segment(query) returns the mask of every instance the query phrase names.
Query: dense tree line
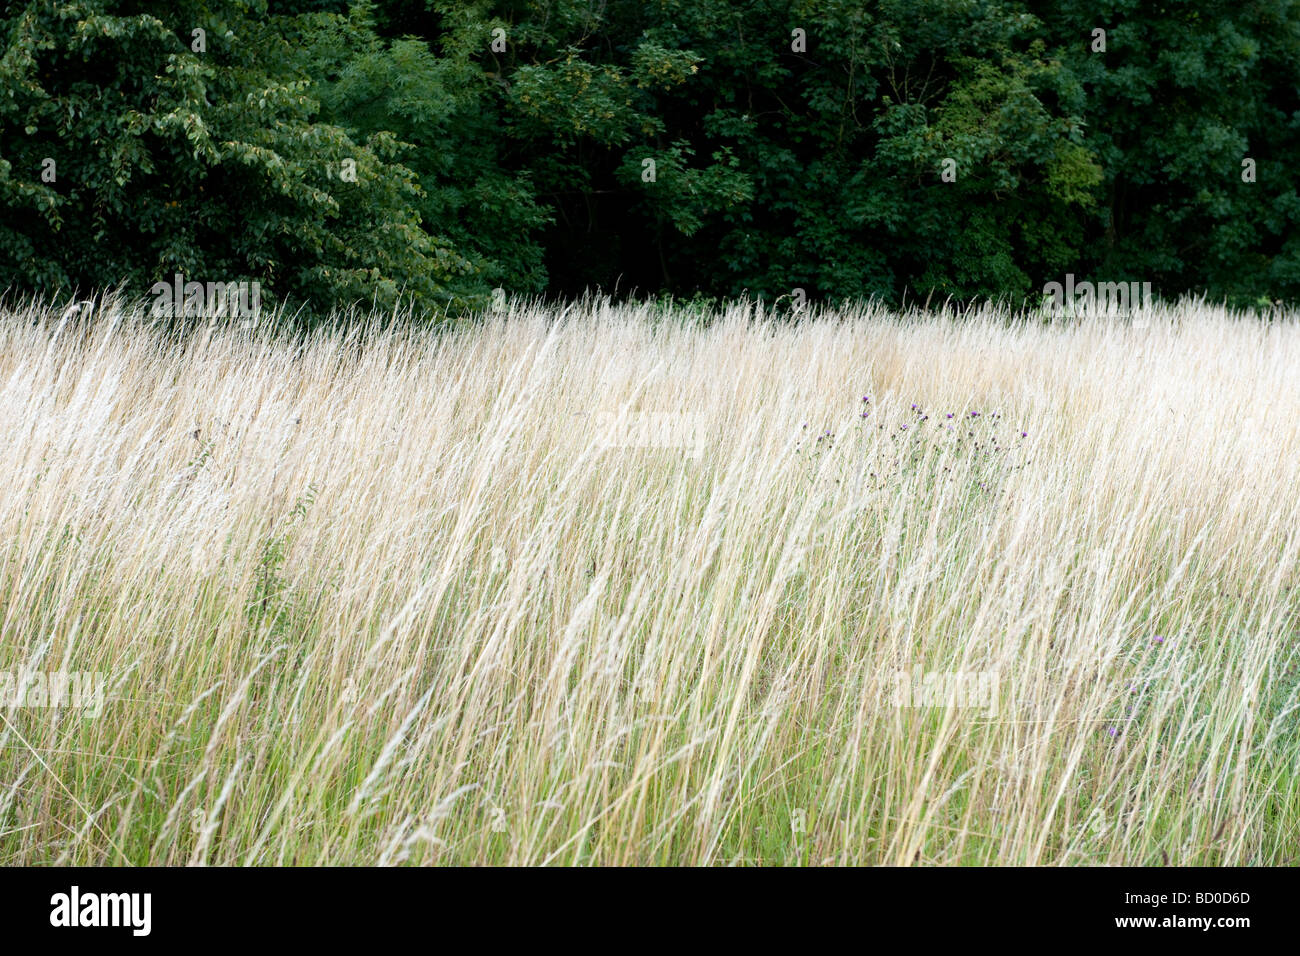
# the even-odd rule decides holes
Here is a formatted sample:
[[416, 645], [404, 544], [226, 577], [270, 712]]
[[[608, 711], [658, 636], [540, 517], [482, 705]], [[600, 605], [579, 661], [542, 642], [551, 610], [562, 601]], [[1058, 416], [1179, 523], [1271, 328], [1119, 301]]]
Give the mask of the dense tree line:
[[800, 288], [810, 298], [1027, 297], [1063, 275], [1150, 283], [1164, 297], [1197, 290], [1240, 304], [1300, 299], [1300, 198], [1293, 163], [1300, 158], [1300, 3], [1284, 0], [1029, 0], [400, 0], [347, 3], [328, 0], [0, 1], [0, 287], [47, 292], [127, 283], [139, 291], [178, 272], [202, 280], [260, 280], [264, 292], [321, 307], [360, 300], [389, 306], [405, 293], [430, 309], [482, 305], [497, 287], [512, 293], [574, 293], [587, 289], [780, 297]]

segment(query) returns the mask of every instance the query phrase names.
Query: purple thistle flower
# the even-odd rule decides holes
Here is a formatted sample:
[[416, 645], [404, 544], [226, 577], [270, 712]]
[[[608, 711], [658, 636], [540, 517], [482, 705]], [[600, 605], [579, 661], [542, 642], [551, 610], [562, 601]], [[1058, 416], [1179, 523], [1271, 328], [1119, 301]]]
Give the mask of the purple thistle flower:
[[1119, 731], [1113, 726], [1108, 728], [1107, 732], [1109, 736], [1114, 737], [1118, 737]]

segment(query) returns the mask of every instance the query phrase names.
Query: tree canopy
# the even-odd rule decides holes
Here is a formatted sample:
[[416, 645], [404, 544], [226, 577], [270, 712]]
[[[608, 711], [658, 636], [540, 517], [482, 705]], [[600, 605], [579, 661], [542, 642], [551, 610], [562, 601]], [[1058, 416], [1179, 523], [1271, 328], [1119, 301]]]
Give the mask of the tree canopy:
[[264, 292], [322, 309], [354, 302], [390, 306], [405, 295], [432, 312], [484, 304], [491, 292], [572, 294], [586, 289], [779, 297], [801, 288], [809, 298], [1027, 297], [1062, 275], [1148, 282], [1165, 297], [1193, 291], [1241, 304], [1300, 298], [1300, 198], [1288, 161], [1300, 152], [1300, 9], [1292, 0], [1205, 2], [934, 0], [513, 0], [138, 2], [0, 2], [0, 287], [48, 292], [125, 284], [141, 290], [176, 273], [216, 281], [259, 280]]

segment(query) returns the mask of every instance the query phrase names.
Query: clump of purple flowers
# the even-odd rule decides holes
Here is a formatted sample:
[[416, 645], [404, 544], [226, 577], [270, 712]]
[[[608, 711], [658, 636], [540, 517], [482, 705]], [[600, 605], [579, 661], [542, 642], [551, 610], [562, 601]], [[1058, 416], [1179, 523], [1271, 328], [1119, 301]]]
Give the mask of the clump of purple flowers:
[[[886, 456], [887, 467], [869, 473], [870, 477], [883, 484], [908, 469], [923, 467], [925, 462], [939, 463], [928, 451], [938, 440], [952, 442], [951, 449], [969, 461], [975, 473], [970, 476], [970, 490], [976, 494], [996, 492], [1002, 474], [1021, 465], [1006, 463], [1007, 455], [1028, 437], [1027, 429], [1017, 429], [1019, 436], [1000, 434], [1002, 413], [971, 409], [959, 415], [969, 426], [964, 433], [954, 430], [953, 423], [960, 413], [946, 410], [939, 422], [945, 426], [930, 437], [922, 430], [931, 418], [920, 402], [911, 402], [902, 416], [906, 420], [890, 425], [888, 410], [875, 405], [870, 394], [862, 394], [856, 417], [860, 423], [873, 418], [883, 438], [895, 444], [895, 455]], [[826, 428], [806, 450], [814, 456], [833, 447], [836, 435]], [[963, 470], [945, 465], [941, 469], [935, 468], [933, 478], [954, 481]], [[803, 447], [802, 439], [796, 446], [796, 451]]]

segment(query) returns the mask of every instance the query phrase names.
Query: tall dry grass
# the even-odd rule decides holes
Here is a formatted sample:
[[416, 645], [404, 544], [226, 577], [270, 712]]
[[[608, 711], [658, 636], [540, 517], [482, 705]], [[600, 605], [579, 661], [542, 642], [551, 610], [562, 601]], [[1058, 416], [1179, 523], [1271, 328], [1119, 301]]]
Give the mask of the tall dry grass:
[[[1281, 864], [1300, 855], [1300, 591], [1300, 328], [1290, 315], [1269, 323], [1194, 303], [1152, 312], [1144, 329], [1119, 320], [1014, 323], [994, 310], [897, 316], [872, 308], [781, 322], [741, 304], [710, 320], [594, 301], [559, 311], [516, 302], [506, 314], [441, 332], [372, 321], [296, 339], [235, 329], [164, 335], [111, 299], [73, 320], [24, 302], [0, 310], [0, 672], [99, 672], [108, 682], [102, 713], [12, 700], [0, 712], [0, 863], [152, 864], [541, 863], [648, 864]], [[949, 698], [896, 698], [899, 672], [948, 680]]]

